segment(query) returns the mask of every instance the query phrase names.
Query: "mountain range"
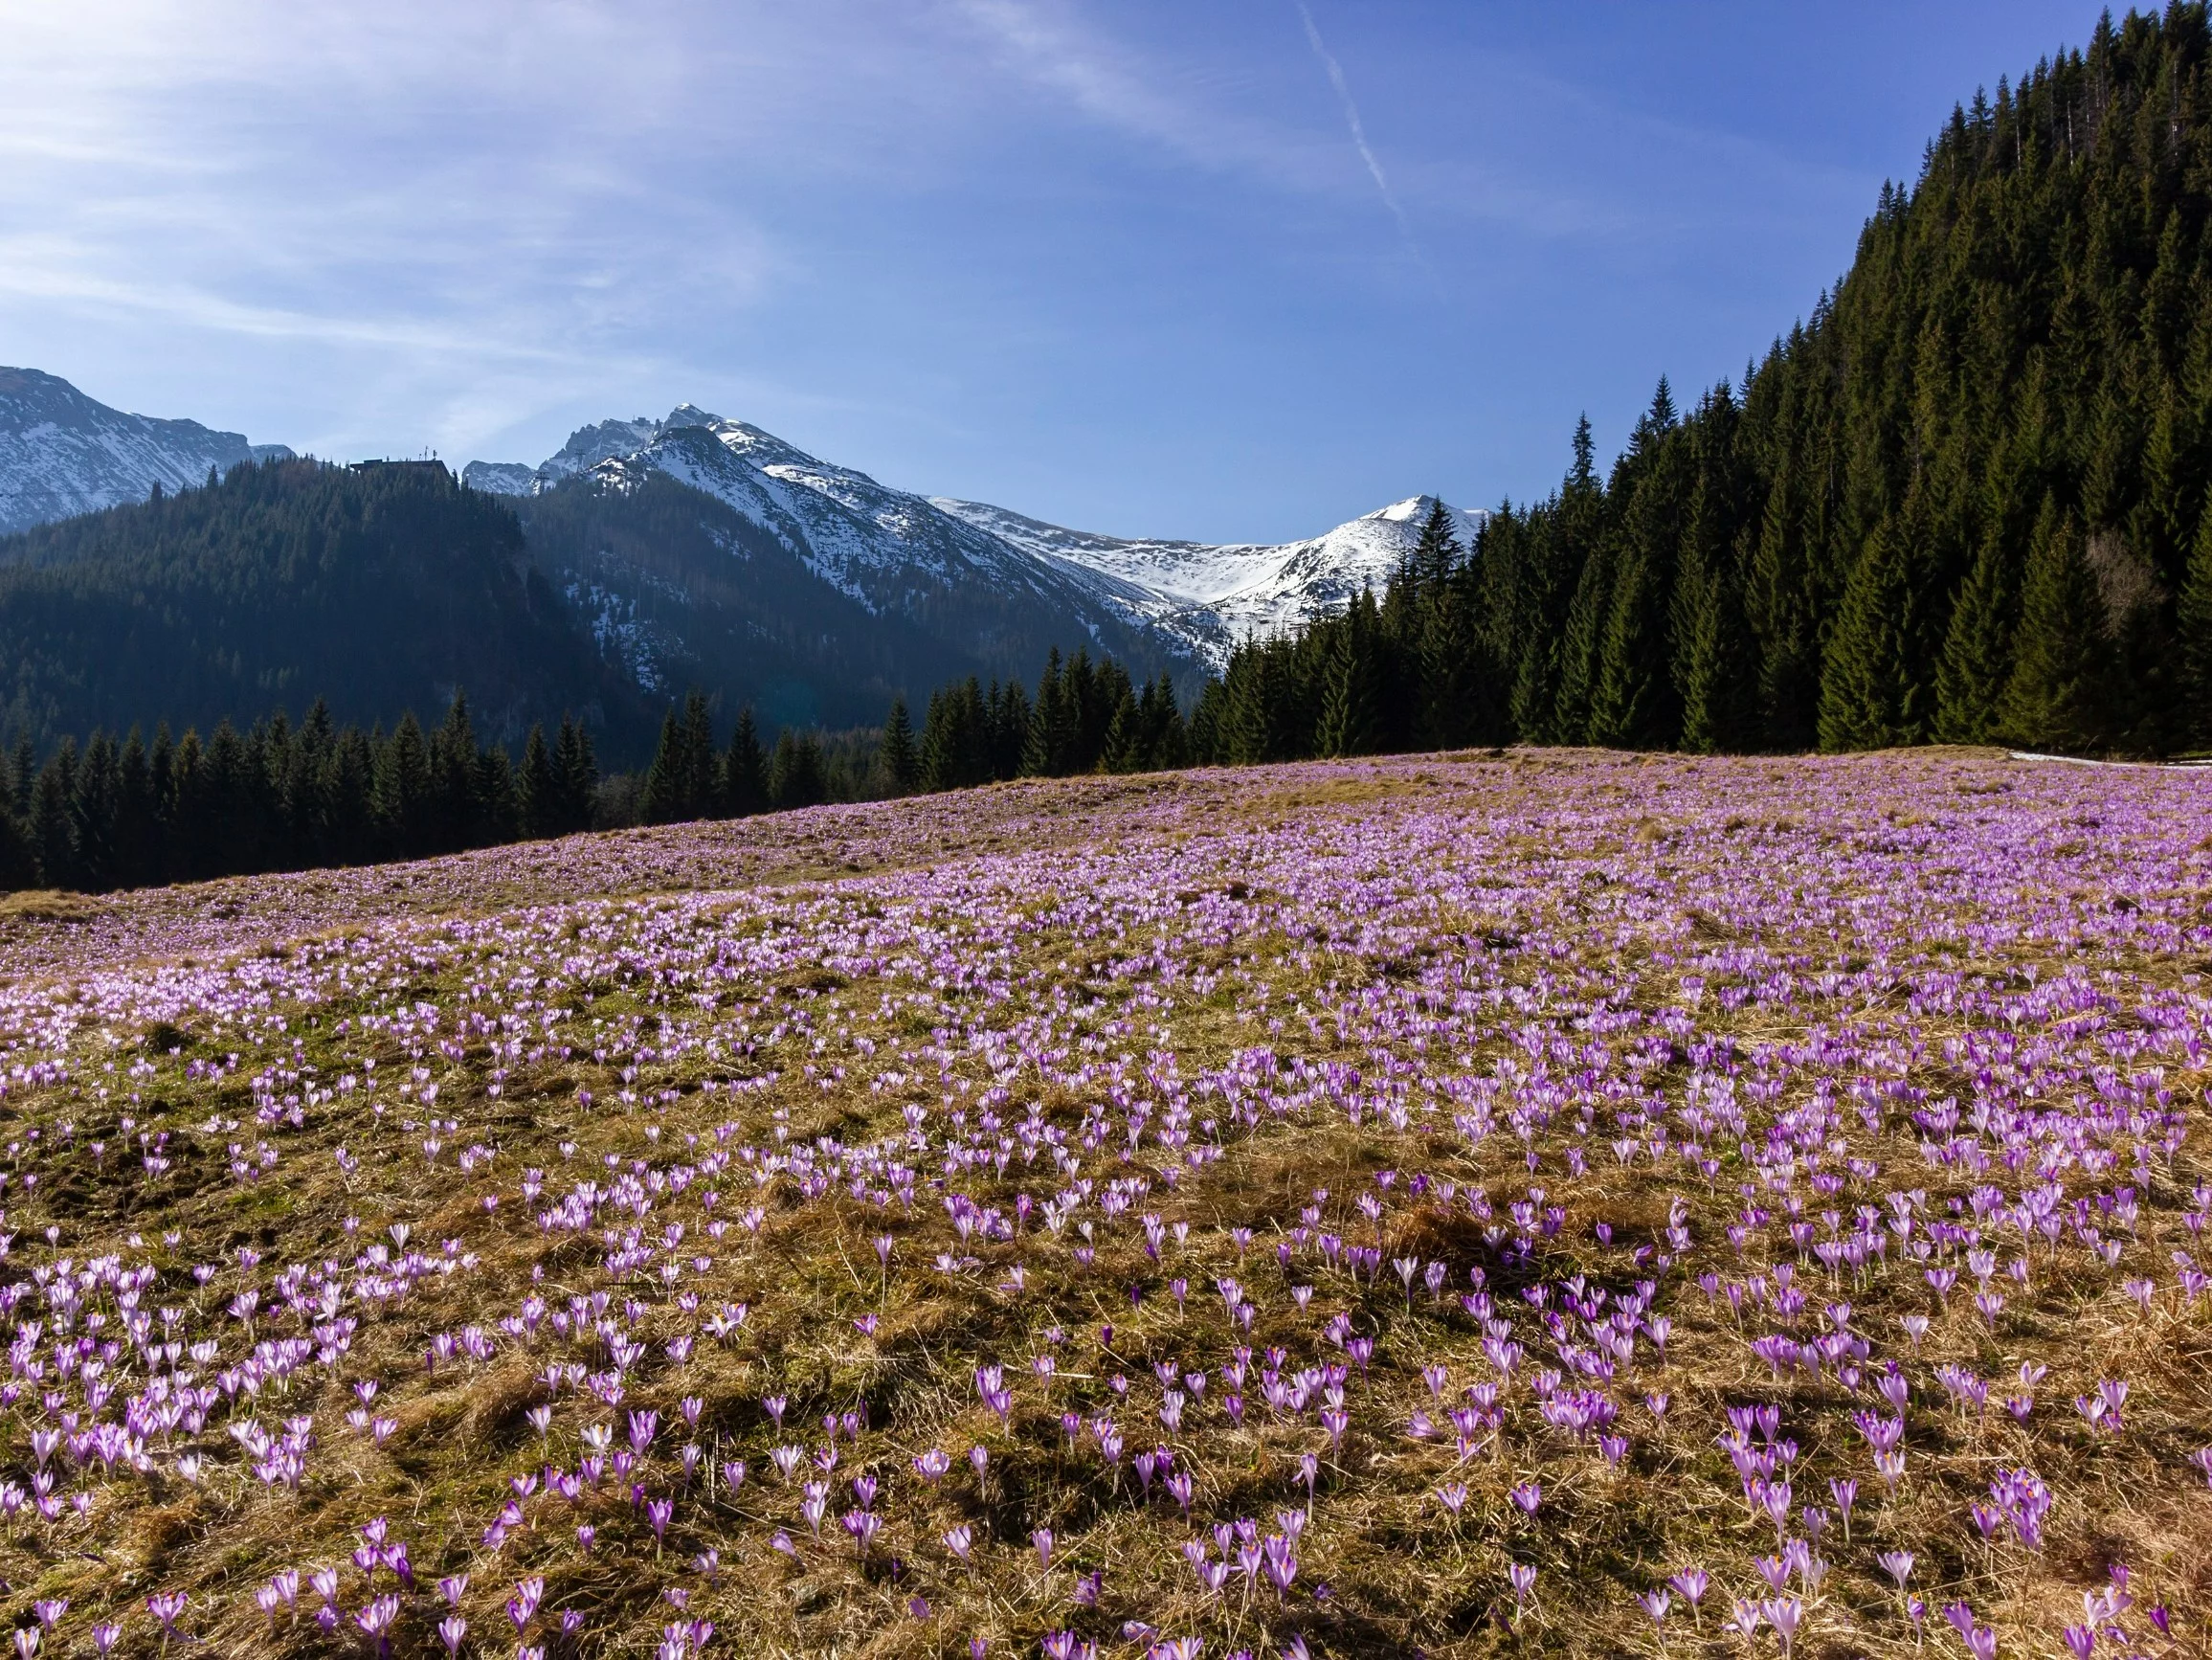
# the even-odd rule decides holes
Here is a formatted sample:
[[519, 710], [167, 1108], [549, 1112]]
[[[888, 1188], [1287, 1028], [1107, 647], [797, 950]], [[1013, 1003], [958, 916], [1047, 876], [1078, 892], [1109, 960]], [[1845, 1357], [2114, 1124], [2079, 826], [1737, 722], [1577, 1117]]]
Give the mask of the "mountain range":
[[156, 482], [169, 492], [202, 483], [211, 470], [226, 471], [242, 460], [290, 458], [294, 452], [282, 444], [253, 445], [240, 434], [212, 430], [193, 421], [128, 415], [97, 402], [58, 377], [32, 369], [0, 368], [0, 536], [36, 525], [145, 499]]
[[[576, 695], [606, 721], [608, 738], [650, 728], [649, 712], [697, 685], [726, 707], [753, 703], [766, 724], [872, 724], [895, 694], [918, 703], [935, 686], [963, 677], [1033, 680], [1050, 649], [1115, 658], [1141, 678], [1166, 671], [1189, 692], [1221, 668], [1239, 639], [1292, 627], [1383, 584], [1417, 539], [1433, 499], [1412, 496], [1302, 543], [1227, 545], [1121, 538], [1068, 529], [989, 505], [903, 491], [803, 451], [758, 427], [682, 404], [663, 418], [612, 419], [583, 428], [540, 464], [471, 461], [459, 476], [469, 494], [514, 515], [521, 560], [607, 672], [536, 677], [510, 663], [494, 730], [560, 713], [535, 702]], [[19, 653], [13, 684], [0, 691], [0, 725], [49, 737], [123, 719], [251, 718], [323, 692], [362, 719], [396, 718], [400, 683], [317, 684], [318, 641], [286, 640], [280, 669], [255, 629], [302, 626], [256, 549], [204, 545], [212, 526], [288, 524], [269, 494], [348, 502], [384, 498], [315, 480], [315, 471], [260, 466], [252, 505], [182, 519], [131, 512], [152, 493], [189, 491], [245, 463], [288, 460], [293, 451], [187, 422], [123, 414], [38, 370], [0, 369], [0, 634]], [[390, 565], [425, 592], [403, 601], [451, 619], [506, 594], [485, 629], [514, 642], [544, 637], [540, 589], [472, 575], [466, 599], [439, 591], [438, 559]], [[416, 651], [405, 701], [421, 714], [483, 676], [462, 654], [442, 665]], [[127, 617], [143, 658], [127, 677], [99, 666], [113, 649], [98, 618]], [[478, 571], [488, 531], [426, 497], [412, 508], [433, 525], [468, 525], [466, 570]], [[195, 621], [145, 658], [149, 617], [187, 616]], [[175, 707], [138, 707], [172, 677], [194, 691]], [[1452, 510], [1463, 542], [1483, 517]]]
[[[1346, 604], [1364, 585], [1379, 589], [1417, 539], [1433, 499], [1410, 497], [1307, 540], [1287, 544], [1217, 544], [1113, 537], [1065, 528], [990, 505], [891, 489], [863, 473], [818, 460], [761, 429], [686, 404], [660, 419], [610, 420], [578, 430], [561, 451], [537, 466], [473, 460], [461, 476], [473, 487], [531, 499], [563, 488], [632, 489], [641, 473], [659, 473], [716, 499], [801, 558], [821, 580], [878, 615], [958, 599], [972, 585], [1029, 595], [1077, 621], [1062, 644], [1105, 645], [1115, 632], [1151, 638], [1133, 653], [1157, 652], [1217, 673], [1239, 639], [1290, 627]], [[1463, 543], [1470, 542], [1485, 515], [1451, 510]]]

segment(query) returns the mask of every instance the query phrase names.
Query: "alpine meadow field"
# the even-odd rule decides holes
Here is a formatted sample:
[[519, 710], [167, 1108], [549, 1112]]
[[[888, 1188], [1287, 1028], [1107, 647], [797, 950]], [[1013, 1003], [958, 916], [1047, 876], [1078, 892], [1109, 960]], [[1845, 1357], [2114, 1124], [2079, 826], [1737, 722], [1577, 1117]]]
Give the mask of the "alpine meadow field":
[[2212, 772], [2043, 765], [1975, 750], [1780, 760], [1513, 751], [1002, 785], [941, 796], [496, 849], [425, 864], [86, 897], [19, 894], [0, 909], [0, 1587], [19, 1655], [1197, 1657], [1484, 1655], [2165, 1657], [2212, 1643]]

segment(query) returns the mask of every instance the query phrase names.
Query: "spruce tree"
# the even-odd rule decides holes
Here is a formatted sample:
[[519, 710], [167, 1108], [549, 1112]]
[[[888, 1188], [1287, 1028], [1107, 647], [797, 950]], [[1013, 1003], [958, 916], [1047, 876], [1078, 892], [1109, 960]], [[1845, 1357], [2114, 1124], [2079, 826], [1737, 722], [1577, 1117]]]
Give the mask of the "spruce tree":
[[1126, 678], [1119, 688], [1115, 705], [1109, 720], [1102, 764], [1105, 771], [1117, 774], [1133, 773], [1143, 769], [1146, 762], [1147, 744], [1140, 705]]
[[929, 697], [919, 747], [918, 767], [922, 789], [934, 795], [959, 787], [961, 743], [953, 726], [958, 714], [957, 703], [947, 688], [939, 688]]
[[1432, 497], [1410, 562], [1416, 599], [1442, 589], [1457, 572], [1464, 554], [1451, 515], [1441, 499]]
[[1912, 677], [1910, 641], [1917, 619], [1911, 615], [1912, 592], [1904, 527], [1890, 519], [1870, 538], [1851, 572], [1822, 670], [1819, 729], [1821, 749], [1831, 751], [1876, 749], [1918, 742], [1924, 731], [1924, 695]]
[[115, 881], [121, 886], [142, 886], [160, 881], [160, 841], [162, 833], [151, 761], [138, 727], [133, 726], [128, 734], [120, 759], [114, 837]]
[[770, 766], [769, 791], [772, 803], [779, 812], [816, 805], [827, 799], [827, 781], [823, 753], [818, 738], [811, 733], [800, 733], [788, 727], [781, 730]]
[[1683, 713], [1681, 747], [1693, 753], [1735, 752], [1754, 747], [1756, 741], [1755, 696], [1755, 649], [1745, 618], [1733, 572], [1727, 562], [1709, 553], [1693, 553], [1678, 593], [1683, 618], [1677, 647]]
[[188, 727], [175, 751], [170, 833], [166, 873], [171, 881], [189, 880], [207, 873], [211, 862], [206, 855], [212, 838], [213, 796], [205, 748], [195, 729]]
[[1671, 615], [1670, 661], [1681, 711], [1680, 744], [1697, 752], [1732, 752], [1753, 748], [1756, 741], [1757, 649], [1744, 610], [1741, 549], [1752, 533], [1745, 505], [1749, 490], [1738, 453], [1741, 414], [1725, 381], [1704, 399], [1686, 436], [1694, 460], [1694, 478], [1682, 532]]
[[1803, 750], [1817, 742], [1821, 649], [1821, 606], [1798, 456], [1786, 446], [1776, 458], [1767, 483], [1745, 589], [1745, 614], [1758, 655], [1757, 693], [1763, 744], [1785, 751]]
[[1125, 667], [1108, 658], [1092, 666], [1087, 662], [1087, 653], [1081, 653], [1089, 682], [1087, 698], [1078, 704], [1084, 711], [1074, 770], [1084, 774], [1109, 768], [1108, 751], [1114, 720], [1126, 703], [1134, 704], [1134, 688]]
[[295, 842], [302, 864], [311, 865], [347, 862], [340, 846], [346, 833], [332, 800], [336, 756], [340, 734], [327, 702], [319, 697], [310, 707], [301, 728], [293, 764], [285, 785], [287, 810], [293, 821]]
[[994, 683], [988, 706], [990, 719], [988, 776], [996, 781], [1020, 776], [1032, 724], [1032, 710], [1028, 696], [1018, 679], [1011, 679], [1001, 687]]
[[12, 808], [19, 821], [28, 824], [33, 815], [35, 783], [38, 770], [35, 746], [28, 734], [20, 734], [12, 751], [10, 768], [10, 783], [13, 794]]
[[527, 734], [516, 782], [521, 834], [527, 840], [547, 840], [562, 833], [563, 813], [559, 781], [541, 724], [533, 724]]
[[1046, 666], [1041, 676], [1029, 725], [1022, 770], [1026, 776], [1058, 776], [1073, 771], [1081, 733], [1081, 710], [1077, 707], [1056, 646], [1049, 651]]
[[1414, 720], [1411, 737], [1416, 749], [1452, 750], [1471, 742], [1493, 742], [1505, 735], [1506, 714], [1500, 694], [1499, 674], [1485, 633], [1475, 622], [1479, 590], [1456, 570], [1419, 607], [1419, 629], [1410, 657], [1414, 679]]
[[106, 891], [118, 885], [116, 835], [120, 802], [120, 756], [113, 739], [103, 731], [96, 731], [87, 745], [78, 770], [73, 796], [77, 863], [75, 885], [88, 891]]
[[2006, 684], [1999, 713], [1999, 732], [2006, 741], [2029, 748], [2077, 753], [2100, 751], [2111, 739], [2111, 655], [2106, 609], [2088, 558], [2081, 522], [2070, 516], [2040, 530], [2024, 573], [2012, 673]]
[[74, 794], [77, 769], [77, 755], [74, 741], [65, 737], [57, 750], [39, 772], [35, 783], [30, 831], [42, 886], [70, 890], [79, 886]]
[[766, 756], [758, 734], [751, 705], [741, 707], [722, 767], [722, 812], [729, 818], [744, 818], [766, 811], [770, 803]]
[[1220, 765], [1229, 760], [1226, 745], [1228, 696], [1225, 679], [1208, 678], [1191, 713], [1186, 739], [1188, 764], [1198, 766]]
[[471, 846], [494, 846], [515, 841], [520, 836], [521, 813], [518, 784], [513, 764], [505, 749], [495, 745], [481, 748], [475, 758], [474, 773], [476, 816]]
[[1173, 684], [1165, 669], [1148, 685], [1141, 707], [1147, 730], [1148, 751], [1144, 764], [1150, 770], [1173, 770], [1189, 765], [1189, 731]]
[[[177, 800], [177, 750], [167, 720], [158, 725], [149, 758], [149, 784], [152, 800], [153, 828], [147, 878], [148, 883], [168, 882], [178, 868], [179, 833], [176, 819]], [[371, 818], [365, 805], [360, 821], [366, 826]]]
[[340, 732], [333, 747], [325, 792], [332, 833], [333, 858], [344, 864], [362, 864], [376, 858], [378, 849], [374, 814], [374, 752], [368, 733], [350, 726]]
[[681, 813], [686, 820], [715, 817], [720, 794], [716, 749], [708, 702], [704, 692], [694, 688], [687, 695], [684, 707], [684, 738]]
[[[249, 745], [227, 719], [218, 723], [207, 743], [202, 772], [204, 791], [198, 876], [257, 872], [261, 869], [257, 769]], [[426, 794], [422, 852], [436, 852], [437, 802]]]
[[[1985, 538], [1953, 607], [1936, 678], [1935, 737], [1942, 742], [1975, 745], [1991, 742], [1998, 729], [1999, 712], [2011, 669], [2015, 598], [2010, 563], [1994, 535]], [[2055, 533], [2056, 500], [2046, 495], [2044, 512], [2054, 520], [2049, 533]]]
[[[219, 723], [210, 742], [211, 772], [217, 788], [219, 836], [211, 845], [207, 874], [259, 873], [274, 868], [269, 809], [275, 794], [267, 723], [254, 722], [241, 733], [228, 721]], [[279, 736], [288, 738], [289, 729], [279, 711], [277, 720]]]
[[1109, 713], [1104, 687], [1086, 650], [1079, 647], [1068, 659], [1063, 673], [1063, 701], [1068, 713], [1069, 728], [1056, 772], [1064, 775], [1090, 772], [1096, 768], [1103, 749]]
[[[1476, 562], [1479, 576], [1490, 594], [1484, 619], [1506, 691], [1506, 728], [1523, 741], [1544, 744], [1575, 740], [1560, 730], [1561, 676], [1569, 632], [1569, 613], [1586, 562], [1603, 530], [1604, 490], [1595, 468], [1595, 442], [1586, 415], [1577, 420], [1569, 471], [1553, 502], [1516, 524], [1508, 504], [1485, 524]], [[1488, 551], [1494, 531], [1502, 541], [1516, 541], [1515, 531], [1524, 531], [1508, 573], [1495, 567]]]
[[685, 793], [691, 774], [688, 732], [672, 707], [664, 715], [656, 751], [646, 772], [639, 799], [639, 814], [646, 824], [665, 824], [680, 821], [685, 815]]
[[885, 720], [880, 753], [882, 766], [892, 795], [902, 796], [914, 793], [920, 774], [920, 761], [905, 698], [894, 697]]
[[1592, 707], [1602, 662], [1606, 621], [1612, 608], [1613, 563], [1609, 538], [1591, 550], [1577, 575], [1568, 611], [1564, 637], [1560, 645], [1556, 704], [1549, 726], [1552, 741], [1574, 746], [1591, 742]]
[[1382, 692], [1376, 604], [1371, 592], [1363, 591], [1330, 631], [1319, 721], [1314, 739], [1316, 752], [1330, 758], [1374, 753], [1379, 747]]
[[432, 788], [436, 799], [436, 850], [444, 851], [476, 845], [483, 808], [478, 797], [478, 750], [465, 691], [457, 687], [445, 720], [431, 741]]
[[2198, 751], [2212, 749], [2212, 510], [2201, 514], [2178, 606], [2183, 744]]
[[[1302, 739], [1301, 697], [1293, 641], [1278, 639], [1249, 641], [1234, 654], [1225, 678], [1224, 705], [1218, 729], [1219, 758], [1234, 765], [1252, 765], [1300, 758], [1308, 747]], [[1307, 639], [1328, 641], [1346, 625], [1340, 617], [1307, 633]]]
[[1680, 728], [1679, 699], [1669, 668], [1670, 617], [1684, 520], [1694, 483], [1692, 444], [1678, 423], [1670, 388], [1664, 376], [1632, 437], [1629, 454], [1617, 469], [1613, 493], [1620, 501], [1610, 601], [1603, 622], [1595, 679], [1590, 689], [1590, 742], [1630, 748], [1665, 748], [1676, 741]]
[[1624, 541], [1618, 556], [1612, 600], [1603, 623], [1598, 676], [1590, 696], [1589, 741], [1599, 746], [1638, 749], [1667, 748], [1679, 732], [1679, 713], [1668, 665], [1668, 616], [1671, 609], [1671, 550], [1659, 539], [1632, 536]]
[[10, 793], [0, 796], [0, 892], [11, 892], [34, 887], [39, 880], [36, 854], [26, 826], [15, 811], [11, 785]]
[[[391, 858], [416, 858], [432, 851], [435, 839], [429, 745], [412, 710], [406, 712], [379, 751], [375, 785], [377, 817], [384, 830]], [[206, 822], [205, 808], [192, 815], [200, 819], [203, 835]], [[197, 750], [196, 740], [188, 732], [187, 744]]]
[[565, 712], [554, 748], [553, 765], [558, 784], [560, 810], [557, 834], [570, 834], [592, 828], [598, 780], [592, 743], [582, 724]]
[[931, 698], [917, 759], [921, 787], [932, 793], [970, 787], [989, 781], [994, 776], [994, 745], [1006, 740], [994, 738], [990, 706], [978, 681], [973, 677], [939, 689]]

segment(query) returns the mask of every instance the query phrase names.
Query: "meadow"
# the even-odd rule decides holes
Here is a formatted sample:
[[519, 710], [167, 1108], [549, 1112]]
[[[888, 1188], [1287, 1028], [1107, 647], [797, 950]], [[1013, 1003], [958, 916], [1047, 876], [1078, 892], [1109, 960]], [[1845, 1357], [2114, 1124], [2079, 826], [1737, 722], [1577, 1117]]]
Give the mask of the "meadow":
[[0, 913], [0, 1606], [18, 1655], [917, 1655], [1094, 1660], [1358, 1655], [2166, 1656], [2212, 1647], [2212, 774], [2026, 764], [1985, 751], [1781, 760], [1513, 751], [1004, 785], [936, 797], [491, 850], [425, 864], [83, 899], [19, 897]]

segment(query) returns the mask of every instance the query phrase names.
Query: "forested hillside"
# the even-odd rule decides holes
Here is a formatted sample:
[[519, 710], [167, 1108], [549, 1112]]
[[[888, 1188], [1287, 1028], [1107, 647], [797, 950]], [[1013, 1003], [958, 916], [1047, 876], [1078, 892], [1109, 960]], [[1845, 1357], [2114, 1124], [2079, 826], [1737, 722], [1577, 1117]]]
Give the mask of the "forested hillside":
[[2086, 751], [2155, 752], [2212, 745], [2212, 34], [2202, 4], [2098, 25], [2087, 52], [2066, 52], [1955, 111], [1910, 189], [1886, 186], [1846, 277], [1744, 376], [1680, 409], [1664, 381], [1609, 476], [1598, 471], [1585, 423], [1562, 485], [1546, 501], [1500, 509], [1468, 558], [1435, 535], [1384, 602], [1240, 654], [1200, 723], [1235, 760], [1504, 739], [1703, 751], [1827, 749], [1995, 740]]
[[165, 723], [149, 742], [136, 727], [121, 738], [97, 730], [82, 750], [67, 738], [41, 763], [27, 738], [0, 761], [0, 888], [41, 886], [97, 891], [228, 876], [414, 858], [585, 830], [594, 823], [598, 770], [591, 737], [572, 718], [564, 718], [554, 737], [533, 725], [515, 762], [502, 745], [479, 743], [465, 695], [455, 697], [440, 724], [427, 730], [410, 711], [389, 731], [338, 726], [319, 700], [296, 727], [280, 712], [241, 730], [224, 720], [205, 737], [190, 729], [177, 740]]
[[60, 736], [168, 721], [178, 730], [250, 719], [282, 703], [301, 712], [321, 697], [340, 721], [392, 724], [409, 708], [435, 716], [464, 680], [480, 727], [500, 743], [518, 745], [528, 726], [571, 711], [617, 748], [649, 746], [652, 714], [569, 618], [556, 593], [526, 561], [521, 527], [505, 503], [463, 488], [437, 463], [369, 463], [352, 467], [285, 460], [242, 464], [201, 487], [0, 538], [0, 732], [48, 745]]
[[[530, 501], [531, 531], [573, 612], [529, 559], [514, 511], [431, 465], [244, 464], [206, 487], [0, 540], [0, 729], [36, 741], [11, 755], [0, 819], [0, 880], [106, 887], [188, 874], [387, 857], [570, 829], [593, 819], [592, 737], [619, 769], [640, 767], [677, 684], [654, 684], [649, 715], [625, 653], [681, 620], [684, 649], [653, 656], [708, 689], [663, 721], [657, 758], [619, 789], [614, 818], [663, 821], [1003, 778], [1515, 742], [1702, 751], [1851, 750], [1938, 741], [2146, 755], [2212, 748], [2212, 31], [2200, 3], [2116, 24], [1955, 112], [1910, 188], [1886, 186], [1844, 279], [1744, 374], [1680, 408], [1664, 381], [1608, 472], [1582, 422], [1562, 484], [1542, 502], [1502, 505], [1466, 548], [1441, 505], [1385, 591], [1300, 632], [1247, 642], [1185, 718], [1169, 679], [1054, 652], [1033, 696], [1017, 677], [983, 684], [917, 624], [800, 630], [790, 617], [816, 577], [744, 516], [657, 474], [611, 493], [562, 488]], [[846, 721], [891, 707], [883, 740], [850, 732], [834, 753], [802, 730], [832, 682]], [[462, 664], [475, 711], [428, 735], [394, 711], [447, 707]], [[80, 751], [53, 739], [165, 722], [188, 736], [169, 749], [95, 735]], [[235, 732], [222, 717], [327, 697], [300, 729], [276, 719]], [[907, 723], [905, 688], [934, 682], [918, 734]], [[523, 732], [568, 710], [561, 740], [524, 747]]]
[[893, 608], [878, 614], [819, 577], [776, 535], [724, 502], [655, 469], [637, 468], [614, 489], [595, 477], [573, 478], [537, 496], [503, 499], [520, 517], [532, 564], [547, 575], [602, 653], [636, 684], [653, 688], [659, 702], [690, 685], [708, 687], [726, 710], [751, 704], [772, 729], [786, 724], [845, 726], [879, 720], [892, 697], [972, 671], [975, 658]]

